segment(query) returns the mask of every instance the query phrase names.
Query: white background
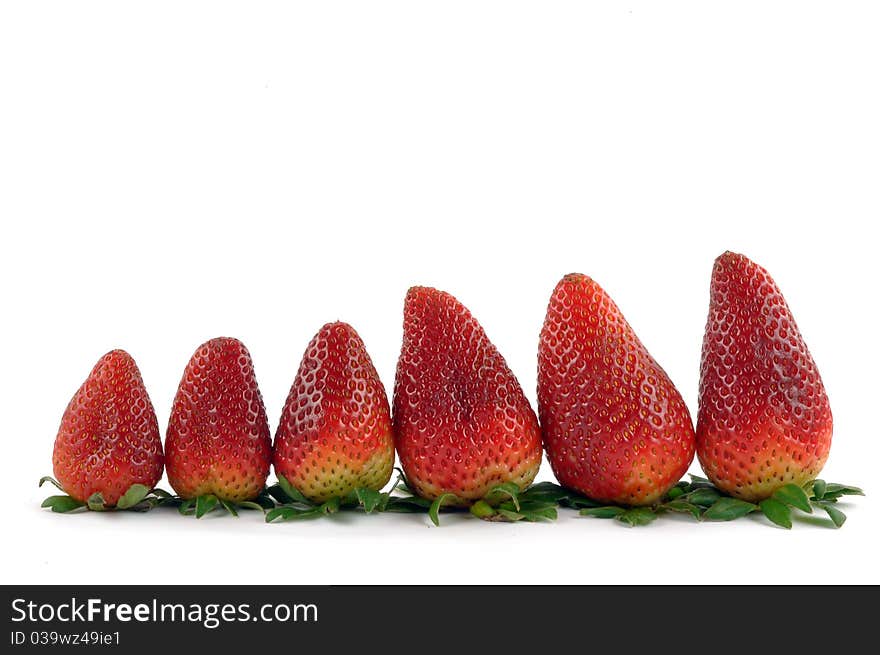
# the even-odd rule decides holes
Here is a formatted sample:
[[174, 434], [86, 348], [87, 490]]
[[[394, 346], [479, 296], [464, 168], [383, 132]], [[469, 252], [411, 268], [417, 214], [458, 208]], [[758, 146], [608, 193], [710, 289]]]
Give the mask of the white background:
[[[4, 513], [1, 582], [233, 583], [486, 582], [878, 582], [877, 283], [874, 223], [880, 216], [880, 22], [876, 3], [406, 2], [225, 3], [4, 3], [0, 12], [0, 192], [3, 366], [0, 381]], [[215, 335], [238, 336], [251, 350], [273, 430], [306, 343], [323, 323], [342, 318], [359, 330], [390, 393], [401, 336], [402, 300], [409, 285], [426, 283], [452, 292], [475, 313], [534, 401], [537, 339], [550, 291], [564, 272], [587, 272], [608, 290], [695, 412], [699, 357], [713, 258], [726, 249], [743, 252], [768, 268], [785, 293], [824, 377], [835, 418], [834, 443], [824, 478], [864, 486], [870, 495], [848, 505], [849, 522], [839, 532], [799, 522], [790, 533], [751, 518], [732, 524], [701, 524], [671, 517], [640, 530], [564, 512], [556, 525], [498, 525], [449, 516], [438, 530], [423, 515], [345, 516], [319, 522], [264, 525], [258, 517], [185, 519], [173, 513], [59, 516], [40, 509], [39, 476], [50, 473], [53, 440], [65, 405], [99, 356], [117, 346], [134, 354], [164, 428], [181, 372], [196, 345]]]

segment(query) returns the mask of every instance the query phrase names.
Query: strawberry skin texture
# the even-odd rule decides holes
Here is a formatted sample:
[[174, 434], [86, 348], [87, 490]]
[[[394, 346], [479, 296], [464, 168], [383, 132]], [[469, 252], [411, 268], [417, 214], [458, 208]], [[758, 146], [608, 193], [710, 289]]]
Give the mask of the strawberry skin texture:
[[231, 503], [254, 499], [264, 487], [271, 460], [271, 439], [263, 401], [258, 387], [250, 354], [240, 341], [230, 338], [215, 338], [201, 345], [191, 358], [185, 370], [172, 407], [166, 438], [166, 464], [169, 483], [180, 496], [187, 499], [209, 494]]
[[716, 259], [712, 272], [709, 315], [702, 349], [697, 430], [697, 449], [699, 460], [708, 478], [720, 489], [743, 500], [756, 501], [769, 497], [777, 488], [789, 483], [801, 485], [816, 478], [829, 455], [832, 435], [832, 417], [829, 402], [819, 372], [801, 335], [783, 295], [767, 271], [741, 254], [727, 252]]
[[310, 500], [320, 503], [336, 496], [342, 497], [360, 487], [381, 490], [390, 479], [394, 463], [394, 446], [390, 410], [386, 392], [360, 337], [349, 324], [336, 322], [323, 326], [308, 345], [284, 406], [275, 437], [273, 462], [276, 474], [284, 477]]
[[54, 476], [71, 497], [84, 503], [93, 493], [101, 493], [107, 506], [114, 506], [132, 484], [141, 484], [152, 490], [161, 477], [163, 469], [162, 445], [156, 415], [136, 363], [128, 353], [122, 350], [113, 350], [102, 357], [70, 401], [64, 413], [54, 446], [53, 459]]
[[652, 357], [606, 292], [593, 279], [579, 273], [565, 276], [554, 289], [540, 337], [538, 363], [538, 402], [545, 449], [555, 475], [562, 485], [598, 501], [624, 505], [649, 505], [656, 502], [684, 475], [693, 459], [695, 447], [694, 428], [686, 404], [664, 370]]
[[486, 496], [492, 487], [504, 482], [514, 482], [522, 489], [527, 488], [536, 476], [542, 457], [540, 432], [536, 417], [518, 382], [497, 350], [468, 310], [451, 295], [431, 288], [412, 287], [405, 299], [403, 344], [397, 368], [393, 401], [393, 421], [396, 447], [408, 481], [418, 495], [433, 500], [445, 493], [455, 494], [456, 499], [448, 504], [465, 506]]

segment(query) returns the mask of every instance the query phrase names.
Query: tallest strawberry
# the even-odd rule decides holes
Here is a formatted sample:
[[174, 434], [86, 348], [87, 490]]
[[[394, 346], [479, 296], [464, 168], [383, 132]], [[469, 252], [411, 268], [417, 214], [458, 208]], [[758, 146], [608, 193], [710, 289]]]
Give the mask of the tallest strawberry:
[[529, 486], [538, 471], [541, 459], [541, 439], [536, 417], [516, 379], [477, 321], [463, 305], [448, 293], [425, 287], [412, 287], [406, 296], [404, 314], [404, 337], [397, 369], [393, 401], [393, 423], [397, 450], [409, 483], [420, 496], [434, 500], [448, 493], [455, 496], [454, 504], [467, 505], [483, 498], [497, 485], [512, 482], [522, 490]]
[[696, 433], [698, 455], [703, 469], [717, 487], [734, 496], [751, 501], [765, 499], [787, 483], [802, 485], [816, 477], [826, 461], [831, 444], [832, 418], [828, 399], [818, 370], [781, 292], [766, 270], [742, 255], [726, 252], [717, 259], [712, 272], [709, 315], [702, 350], [698, 420]]

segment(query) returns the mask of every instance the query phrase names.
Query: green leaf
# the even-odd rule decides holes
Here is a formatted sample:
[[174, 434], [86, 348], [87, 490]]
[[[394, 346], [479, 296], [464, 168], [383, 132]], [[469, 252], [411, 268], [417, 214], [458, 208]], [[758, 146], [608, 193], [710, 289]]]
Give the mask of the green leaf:
[[341, 504], [341, 499], [338, 497], [333, 497], [322, 503], [318, 508], [320, 513], [327, 514], [331, 514], [336, 513], [340, 510]]
[[367, 514], [373, 513], [375, 511], [380, 508], [383, 500], [383, 494], [375, 490], [367, 488], [357, 488], [355, 491], [356, 496], [359, 503]]
[[399, 474], [395, 481], [387, 491], [380, 493], [379, 497], [380, 497], [379, 505], [377, 506], [376, 511], [382, 512], [386, 511], [388, 505], [393, 494], [402, 483], [403, 479], [402, 474]]
[[518, 511], [519, 508], [519, 502], [518, 497], [520, 493], [520, 489], [518, 485], [512, 482], [509, 482], [497, 485], [490, 489], [486, 496], [487, 499], [494, 499], [501, 495], [508, 495]]
[[289, 499], [295, 502], [300, 502], [306, 504], [315, 505], [297, 489], [282, 475], [278, 475], [278, 484], [283, 492], [287, 495]]
[[161, 499], [168, 499], [172, 498], [172, 494], [160, 488], [155, 488], [151, 490], [152, 494]]
[[39, 482], [38, 487], [42, 487], [44, 483], [48, 482], [55, 486], [58, 489], [66, 494], [66, 492], [59, 482], [54, 479], [53, 477], [49, 476], [43, 476]]
[[284, 492], [277, 483], [267, 487], [266, 492], [267, 496], [271, 498], [275, 503], [284, 504], [292, 501]]
[[93, 511], [104, 511], [107, 509], [103, 495], [99, 492], [95, 492], [88, 498], [86, 503], [89, 509]]
[[495, 514], [487, 520], [502, 520], [506, 522], [516, 522], [525, 518], [524, 514], [511, 510], [499, 508]]
[[756, 505], [742, 500], [730, 497], [721, 497], [712, 505], [707, 509], [703, 515], [705, 519], [720, 521], [728, 521], [736, 519], [746, 515], [758, 509]]
[[409, 499], [395, 498], [391, 498], [383, 511], [394, 513], [426, 513], [428, 508], [414, 503], [408, 502]]
[[483, 519], [487, 519], [496, 515], [496, 510], [484, 500], [479, 500], [470, 506], [470, 513], [479, 518]]
[[569, 496], [569, 492], [557, 484], [550, 482], [542, 482], [533, 485], [519, 494], [519, 501], [532, 500], [557, 503], [562, 499]]
[[[252, 502], [261, 507], [261, 509], [266, 510], [274, 508], [277, 503], [271, 494], [269, 488], [264, 488]], [[283, 493], [277, 485], [273, 485], [278, 489], [279, 495], [283, 495]]]
[[836, 528], [841, 528], [847, 518], [845, 514], [835, 506], [834, 502], [824, 501], [815, 501], [814, 506], [825, 511], [826, 512]]
[[431, 520], [435, 526], [439, 527], [439, 510], [447, 499], [455, 499], [455, 495], [451, 493], [443, 493], [430, 504], [428, 513]]
[[157, 506], [179, 507], [184, 501], [183, 499], [177, 496], [173, 496], [163, 491], [161, 495], [154, 496], [152, 502]]
[[390, 488], [388, 489], [386, 493], [390, 494], [394, 492], [403, 482], [403, 477], [400, 473]]
[[362, 507], [356, 490], [352, 490], [343, 495], [344, 496], [339, 496], [340, 500], [340, 507], [347, 508], [357, 508]]
[[647, 525], [655, 520], [658, 515], [651, 508], [643, 507], [636, 507], [627, 510], [616, 516], [614, 518], [632, 527]]
[[385, 512], [391, 497], [391, 492], [384, 492], [380, 494], [380, 500], [379, 504], [376, 509], [377, 512]]
[[398, 474], [398, 480], [401, 487], [411, 488], [406, 477], [405, 473], [401, 467], [394, 467], [394, 469]]
[[257, 502], [253, 501], [242, 501], [238, 503], [239, 507], [243, 509], [248, 509], [260, 511], [262, 513], [266, 512], [266, 508], [265, 508]]
[[580, 515], [585, 516], [591, 516], [597, 518], [614, 518], [626, 512], [627, 510], [621, 507], [615, 506], [604, 506], [600, 507], [589, 507], [580, 510]]
[[293, 500], [293, 495], [299, 492], [290, 483], [284, 475], [278, 474], [277, 477], [277, 486], [287, 495], [289, 499]]
[[147, 499], [127, 509], [121, 511], [130, 511], [134, 512], [143, 513], [151, 510], [159, 504], [155, 500]]
[[759, 502], [759, 506], [763, 514], [773, 523], [787, 529], [791, 529], [792, 525], [791, 520], [791, 511], [788, 505], [772, 497]]
[[702, 510], [700, 507], [684, 500], [671, 500], [659, 506], [662, 509], [680, 513], [688, 513], [698, 520], [701, 518]]
[[234, 517], [238, 517], [238, 513], [233, 503], [230, 502], [224, 499], [219, 499], [220, 503], [227, 512]]
[[145, 499], [150, 492], [150, 489], [144, 485], [140, 484], [132, 484], [129, 488], [119, 499], [116, 506], [119, 509], [128, 509], [133, 507]]
[[535, 522], [555, 521], [558, 518], [556, 504], [534, 502], [532, 503], [521, 503], [520, 513], [526, 521]]
[[393, 496], [389, 498], [384, 511], [403, 513], [424, 513], [428, 511], [432, 503], [428, 500], [417, 496], [407, 496], [403, 497], [397, 496]]
[[667, 498], [671, 501], [681, 496], [685, 493], [685, 488], [678, 486], [673, 486], [667, 493]]
[[272, 522], [279, 518], [284, 518], [285, 520], [287, 516], [293, 512], [292, 508], [280, 506], [266, 512], [265, 516], [265, 520], [268, 524]]
[[196, 500], [191, 498], [189, 499], [183, 499], [181, 503], [178, 508], [179, 513], [185, 516], [193, 512]]
[[817, 479], [812, 482], [812, 491], [813, 495], [817, 500], [821, 500], [825, 495], [827, 489], [827, 485], [825, 481], [820, 479]]
[[532, 500], [519, 503], [521, 508], [517, 510], [511, 501], [507, 501], [499, 505], [496, 509], [494, 515], [490, 515], [486, 520], [493, 521], [502, 521], [511, 522], [515, 521], [538, 522], [545, 522], [557, 520], [557, 511], [556, 504]]
[[714, 504], [722, 495], [714, 488], [699, 488], [691, 492], [685, 494], [679, 499], [704, 507], [708, 507]]
[[574, 509], [589, 508], [597, 508], [602, 507], [605, 505], [586, 497], [572, 493], [559, 500], [559, 504], [562, 506]]
[[67, 513], [85, 506], [85, 504], [75, 499], [68, 495], [56, 495], [45, 498], [40, 507], [49, 508], [56, 513]]
[[212, 494], [206, 494], [197, 497], [195, 500], [195, 514], [196, 518], [201, 518], [215, 508], [218, 503], [218, 498]]
[[795, 484], [791, 483], [783, 486], [778, 489], [772, 494], [772, 498], [801, 510], [807, 513], [812, 513], [812, 508], [806, 493], [803, 488]]
[[296, 520], [315, 517], [321, 515], [321, 511], [320, 507], [312, 507], [303, 509], [290, 506], [280, 506], [266, 512], [265, 521], [268, 523], [274, 522], [276, 519], [280, 518], [285, 521]]
[[687, 493], [688, 492], [700, 489], [712, 489], [717, 491], [717, 489], [711, 481], [706, 478], [697, 475], [689, 474], [691, 481], [689, 482], [681, 481], [679, 484], [685, 483], [683, 487]]
[[857, 487], [839, 484], [837, 483], [828, 483], [824, 497], [826, 499], [830, 497], [839, 497], [845, 495], [859, 495], [863, 496], [865, 495], [863, 490]]
[[531, 500], [559, 504], [563, 506], [576, 509], [584, 507], [598, 507], [602, 504], [597, 502], [566, 489], [557, 484], [550, 482], [542, 482], [533, 485], [518, 494], [518, 498], [521, 503], [527, 500]]

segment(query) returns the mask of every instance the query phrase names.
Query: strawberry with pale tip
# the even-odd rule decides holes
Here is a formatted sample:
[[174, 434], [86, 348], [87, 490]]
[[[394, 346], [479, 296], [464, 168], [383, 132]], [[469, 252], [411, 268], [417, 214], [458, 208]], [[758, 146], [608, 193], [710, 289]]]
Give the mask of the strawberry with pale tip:
[[385, 389], [359, 335], [349, 324], [335, 321], [322, 327], [308, 345], [286, 400], [275, 436], [273, 462], [276, 473], [313, 503], [323, 503], [335, 497], [343, 498], [359, 489], [381, 490], [390, 479], [394, 463], [394, 448], [390, 410]]

